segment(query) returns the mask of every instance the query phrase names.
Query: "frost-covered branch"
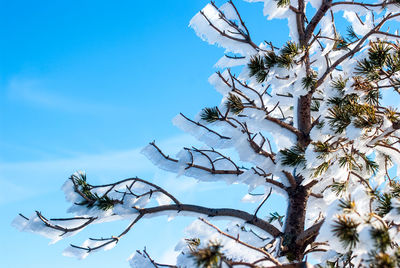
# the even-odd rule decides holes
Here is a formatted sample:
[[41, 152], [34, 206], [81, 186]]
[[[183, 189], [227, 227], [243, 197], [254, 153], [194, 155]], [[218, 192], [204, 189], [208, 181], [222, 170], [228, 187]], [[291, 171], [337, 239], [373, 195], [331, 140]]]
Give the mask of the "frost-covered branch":
[[168, 205], [146, 208], [136, 208], [140, 215], [147, 215], [154, 214], [162, 212], [168, 212], [173, 211], [178, 213], [183, 212], [191, 212], [208, 216], [209, 217], [230, 217], [242, 220], [247, 223], [255, 226], [268, 233], [274, 237], [278, 237], [281, 233], [278, 229], [271, 224], [266, 221], [259, 218], [251, 214], [241, 210], [224, 208], [219, 209], [211, 208], [201, 206], [186, 204], [179, 205]]
[[281, 263], [274, 257], [268, 252], [261, 248], [258, 248], [251, 245], [240, 240], [239, 237], [234, 237], [225, 232], [224, 232], [216, 226], [212, 224], [206, 220], [202, 218], [200, 218], [200, 220], [209, 226], [215, 229], [219, 233], [233, 240], [242, 245], [260, 253], [266, 256], [266, 259], [271, 261], [272, 262], [276, 265], [281, 265]]
[[[184, 148], [190, 155], [190, 162], [186, 162], [184, 165], [186, 166], [185, 169], [190, 169], [190, 168], [202, 170], [208, 172], [212, 174], [228, 174], [239, 175], [243, 173], [235, 163], [229, 158], [218, 152], [214, 150], [199, 150], [195, 148], [194, 149]], [[194, 159], [192, 151], [199, 153], [206, 158], [210, 165], [210, 167], [199, 165], [194, 163]], [[226, 160], [234, 166], [234, 169], [229, 170], [227, 169], [218, 169], [214, 166], [215, 161], [222, 160], [220, 159]], [[156, 149], [162, 156], [166, 160], [176, 163], [178, 163], [178, 160], [170, 157], [164, 154], [158, 146], [153, 142], [149, 144]], [[209, 154], [214, 154], [218, 156], [218, 159], [211, 158]]]
[[[211, 2], [192, 19], [190, 24], [204, 39], [204, 37], [211, 43], [218, 43], [231, 51], [237, 51], [243, 54], [263, 50], [253, 42], [249, 32], [236, 7], [232, 1], [227, 1], [229, 2], [220, 8], [216, 6], [214, 2]], [[241, 44], [241, 48], [238, 50], [234, 47]]]
[[348, 52], [335, 61], [322, 75], [317, 81], [314, 88], [318, 88], [324, 82], [328, 75], [330, 75], [335, 68], [345, 60], [352, 57], [353, 56], [362, 49], [362, 47], [364, 43], [368, 38], [374, 34], [378, 33], [381, 27], [389, 20], [400, 16], [400, 12], [395, 14], [390, 14], [386, 16], [373, 28], [358, 41], [354, 48], [353, 48]]

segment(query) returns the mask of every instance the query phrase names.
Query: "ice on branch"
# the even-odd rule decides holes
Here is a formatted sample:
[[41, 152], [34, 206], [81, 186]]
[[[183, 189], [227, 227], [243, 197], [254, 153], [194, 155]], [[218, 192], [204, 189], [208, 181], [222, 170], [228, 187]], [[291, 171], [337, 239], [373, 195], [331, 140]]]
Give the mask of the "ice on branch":
[[55, 243], [62, 239], [76, 234], [90, 224], [94, 222], [96, 218], [84, 217], [78, 217], [67, 219], [46, 219], [41, 213], [37, 211], [28, 218], [21, 214], [19, 215], [13, 220], [12, 225], [19, 230], [22, 231], [37, 233], [51, 240], [50, 244]]
[[191, 19], [189, 26], [193, 28], [199, 37], [211, 44], [216, 44], [226, 49], [227, 52], [239, 53], [244, 56], [253, 54], [259, 49], [257, 45], [252, 42], [248, 31], [232, 3], [228, 3], [219, 8], [213, 3], [207, 5], [197, 14]]
[[154, 263], [153, 265], [152, 261], [146, 254], [139, 251], [136, 251], [128, 260], [131, 267], [134, 268], [154, 268]]
[[[196, 255], [193, 253], [203, 250], [209, 246], [212, 240], [211, 244], [220, 245], [220, 256], [236, 256], [229, 261], [242, 261], [247, 263], [251, 263], [258, 260], [265, 259], [265, 260], [260, 263], [264, 266], [270, 266], [274, 264], [274, 262], [266, 258], [267, 254], [259, 249], [264, 245], [264, 241], [273, 241], [267, 234], [259, 234], [246, 231], [241, 223], [233, 222], [224, 230], [223, 230], [204, 219], [201, 219], [194, 222], [188, 227], [186, 229], [186, 235], [188, 238], [184, 239], [176, 246], [175, 250], [182, 251], [178, 258], [177, 266], [182, 267], [196, 267]], [[262, 235], [266, 236], [261, 239]]]

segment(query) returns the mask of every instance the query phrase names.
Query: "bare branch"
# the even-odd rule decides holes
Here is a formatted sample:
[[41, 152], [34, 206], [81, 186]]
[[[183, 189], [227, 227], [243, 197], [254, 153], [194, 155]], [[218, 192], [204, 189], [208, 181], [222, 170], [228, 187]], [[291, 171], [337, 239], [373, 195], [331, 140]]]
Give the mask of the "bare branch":
[[263, 200], [257, 208], [254, 213], [255, 218], [259, 210], [264, 204], [268, 199], [270, 196], [272, 192], [272, 188], [271, 187], [269, 192], [268, 195], [265, 196]]
[[305, 32], [305, 42], [308, 42], [312, 35], [315, 29], [320, 21], [332, 5], [332, 0], [323, 0], [321, 5], [320, 7], [310, 22], [307, 26]]
[[297, 244], [301, 244], [318, 234], [320, 229], [324, 222], [324, 219], [319, 222], [315, 224], [309, 228], [305, 230], [297, 237], [296, 242]]
[[291, 125], [284, 122], [276, 118], [272, 117], [268, 115], [264, 118], [267, 119], [269, 121], [273, 122], [277, 124], [283, 128], [288, 130], [295, 134], [298, 137], [302, 137], [302, 133], [296, 128]]
[[196, 122], [190, 119], [181, 113], [180, 114], [180, 115], [190, 122], [200, 127], [205, 129], [210, 132], [218, 136], [219, 138], [224, 139], [230, 139], [232, 138], [228, 137], [222, 135], [211, 129], [210, 129], [204, 125], [198, 122]]
[[297, 185], [296, 179], [294, 177], [290, 172], [283, 170], [282, 171], [285, 175], [289, 182], [291, 186], [291, 187], [295, 188]]
[[385, 6], [390, 5], [394, 5], [398, 4], [394, 1], [393, 2], [383, 1], [385, 2], [375, 4], [363, 3], [352, 1], [354, 2], [346, 2], [340, 1], [342, 2], [336, 2], [332, 4], [332, 6], [345, 5], [349, 5], [360, 6], [365, 8], [369, 10], [371, 10], [368, 8], [380, 7], [384, 8]]
[[[268, 175], [264, 170], [260, 169], [262, 168], [256, 167], [257, 168], [252, 167], [251, 169], [255, 172], [254, 173], [258, 175], [259, 176], [264, 177], [266, 182], [274, 185], [286, 191], [287, 191], [287, 187], [283, 184], [282, 183], [275, 180], [271, 178], [267, 178], [271, 176], [270, 172]], [[258, 171], [259, 170], [261, 171]]]

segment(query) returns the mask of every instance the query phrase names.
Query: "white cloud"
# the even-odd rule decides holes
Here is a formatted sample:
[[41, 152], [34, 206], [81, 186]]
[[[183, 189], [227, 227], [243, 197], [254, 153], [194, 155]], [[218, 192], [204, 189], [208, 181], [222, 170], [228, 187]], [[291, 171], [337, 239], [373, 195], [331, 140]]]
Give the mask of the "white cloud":
[[[163, 185], [174, 185], [174, 192], [183, 192], [195, 186], [196, 182], [192, 179], [176, 178], [177, 175], [161, 171], [156, 167], [140, 153], [141, 148], [135, 148], [129, 150], [96, 154], [82, 154], [74, 158], [58, 159], [43, 161], [21, 162], [0, 162], [0, 184], [8, 186], [0, 188], [0, 196], [4, 196], [0, 200], [0, 205], [10, 202], [27, 198], [33, 195], [39, 195], [46, 192], [58, 190], [59, 188], [69, 176], [77, 170], [84, 170], [88, 175], [88, 179], [93, 183], [103, 183], [135, 176], [145, 176], [142, 178], [152, 180], [154, 176]], [[180, 135], [157, 143], [166, 153], [173, 155], [182, 147], [189, 144], [192, 145], [198, 143], [191, 136], [185, 135]], [[11, 194], [14, 198], [8, 198]]]
[[0, 186], [1, 184], [0, 193], [0, 205], [1, 205], [19, 200], [23, 197], [28, 198], [32, 196], [34, 194], [29, 189], [22, 185], [18, 185], [9, 181], [5, 180], [0, 177]]
[[95, 102], [64, 96], [57, 91], [57, 89], [49, 89], [45, 82], [39, 79], [32, 79], [19, 77], [15, 77], [8, 82], [7, 89], [8, 97], [14, 100], [21, 101], [37, 107], [76, 113], [85, 113], [96, 114], [100, 112], [119, 111], [129, 109], [119, 106], [114, 106], [104, 103], [93, 103]]

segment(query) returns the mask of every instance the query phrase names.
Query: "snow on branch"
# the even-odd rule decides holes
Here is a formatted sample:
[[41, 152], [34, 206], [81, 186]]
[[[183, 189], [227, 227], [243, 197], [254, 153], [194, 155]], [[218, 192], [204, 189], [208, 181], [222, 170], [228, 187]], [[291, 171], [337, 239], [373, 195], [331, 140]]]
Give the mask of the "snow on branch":
[[[82, 173], [74, 173], [69, 180], [73, 183], [67, 184], [76, 195], [69, 194], [70, 201], [74, 202], [73, 207], [81, 207], [81, 212], [86, 211], [86, 214], [97, 214], [98, 216], [47, 219], [38, 211], [30, 218], [21, 215], [16, 218], [13, 224], [21, 230], [35, 232], [50, 238], [55, 242], [63, 237], [75, 235], [79, 231], [94, 223], [100, 223], [113, 217], [131, 219], [131, 223], [118, 235], [107, 238], [91, 238], [87, 240], [80, 246], [72, 245], [65, 250], [64, 254], [68, 256], [74, 256], [80, 258], [85, 258], [88, 254], [102, 249], [107, 250], [115, 246], [121, 238], [125, 236], [143, 217], [152, 215], [157, 216], [166, 214], [171, 215], [175, 215], [198, 214], [210, 217], [226, 217], [239, 220], [255, 226], [274, 237], [279, 235], [280, 231], [270, 223], [256, 216], [240, 210], [224, 208], [211, 208], [200, 206], [181, 203], [172, 195], [164, 189], [145, 180], [138, 178], [131, 178], [119, 181], [115, 183], [100, 185], [91, 185], [86, 180], [86, 176]], [[171, 200], [174, 204], [170, 205], [164, 202], [159, 203], [159, 205], [146, 207], [154, 197], [157, 201], [160, 194]], [[194, 149], [190, 149], [200, 154], [204, 154], [205, 152]], [[225, 157], [214, 151], [207, 151], [216, 154], [223, 158]], [[103, 212], [107, 212], [108, 218], [104, 216]]]
[[214, 2], [211, 2], [196, 15], [192, 19], [189, 24], [195, 31], [197, 35], [211, 44], [217, 44], [225, 48], [227, 52], [239, 53], [245, 56], [249, 54], [253, 54], [261, 49], [252, 41], [249, 32], [245, 24], [232, 1], [230, 1], [219, 9]]

